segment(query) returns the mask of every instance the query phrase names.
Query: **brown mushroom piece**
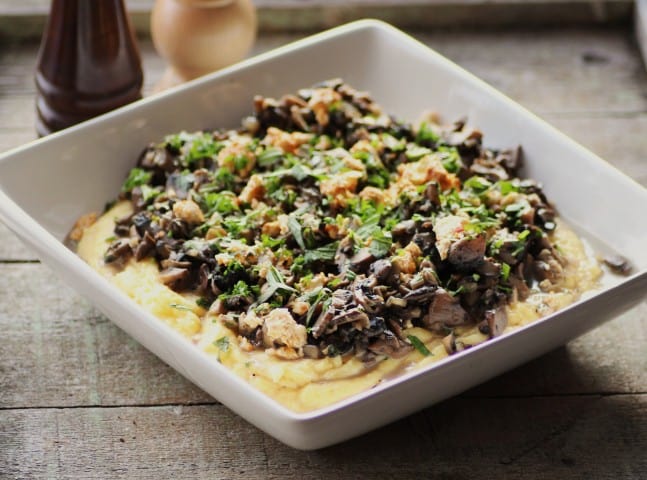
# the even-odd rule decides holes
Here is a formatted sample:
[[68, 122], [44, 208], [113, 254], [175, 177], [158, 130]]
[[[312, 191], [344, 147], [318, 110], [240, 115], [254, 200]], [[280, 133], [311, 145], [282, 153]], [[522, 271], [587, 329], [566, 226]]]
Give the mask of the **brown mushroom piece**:
[[401, 340], [394, 334], [388, 330], [385, 330], [382, 335], [368, 346], [368, 350], [374, 353], [388, 356], [394, 358], [401, 358], [413, 350], [413, 346]]
[[407, 293], [403, 298], [407, 303], [415, 303], [420, 304], [425, 303], [432, 299], [436, 292], [437, 288], [434, 286], [423, 286], [418, 288]]
[[507, 180], [509, 176], [506, 170], [501, 166], [493, 162], [491, 163], [486, 163], [481, 160], [483, 159], [476, 159], [470, 168], [470, 172], [475, 175], [479, 175], [487, 178], [492, 181]]
[[184, 268], [170, 267], [163, 270], [159, 273], [159, 280], [166, 285], [173, 284], [183, 280], [187, 277], [189, 273], [188, 269]]
[[334, 259], [340, 273], [345, 271], [347, 269], [347, 265], [349, 261], [349, 255], [351, 255], [353, 251], [353, 247], [354, 243], [352, 237], [346, 235], [339, 243]]
[[438, 287], [429, 306], [427, 314], [422, 318], [422, 322], [425, 327], [432, 329], [437, 329], [442, 326], [451, 327], [455, 327], [467, 323], [468, 319], [468, 315], [461, 305], [458, 298], [451, 295], [444, 289]]
[[633, 268], [629, 260], [619, 255], [609, 255], [603, 258], [604, 264], [608, 266], [611, 270], [613, 272], [620, 275], [628, 276], [632, 272]]
[[353, 282], [352, 288], [353, 296], [358, 305], [362, 306], [367, 313], [376, 313], [383, 309], [384, 305], [384, 299], [373, 291], [373, 287], [377, 284], [376, 278], [371, 276], [365, 279]]
[[370, 320], [367, 314], [361, 309], [357, 307], [353, 307], [347, 310], [341, 312], [337, 311], [331, 306], [319, 316], [311, 331], [314, 338], [318, 338], [325, 334], [329, 334], [336, 331], [338, 326], [355, 322], [359, 330], [370, 327]]
[[558, 281], [563, 272], [563, 268], [559, 261], [559, 259], [555, 257], [551, 251], [547, 249], [541, 250], [533, 264], [533, 272], [539, 281], [546, 280], [550, 281], [552, 283]]
[[507, 313], [505, 307], [497, 307], [499, 308], [487, 310], [485, 313], [485, 318], [487, 322], [489, 329], [489, 333], [490, 339], [501, 335], [504, 331], [507, 326], [508, 322]]
[[355, 323], [362, 328], [358, 329], [367, 328], [370, 324], [370, 320], [368, 316], [360, 307], [355, 307], [334, 316], [333, 317], [329, 325], [337, 326], [349, 323]]
[[353, 255], [349, 260], [350, 267], [354, 272], [359, 273], [366, 271], [371, 263], [375, 260], [375, 258], [368, 248], [361, 248], [358, 252]]
[[555, 211], [552, 207], [546, 206], [542, 206], [537, 209], [535, 215], [540, 222], [539, 223], [543, 225], [543, 229], [547, 231], [552, 231], [556, 228], [555, 219]]
[[136, 247], [134, 251], [135, 259], [139, 261], [146, 257], [155, 247], [155, 243], [154, 239], [148, 231], [146, 231], [143, 237]]
[[312, 328], [311, 332], [314, 338], [318, 338], [328, 331], [330, 327], [334, 332], [335, 324], [331, 325], [331, 323], [335, 317], [336, 312], [346, 309], [353, 302], [353, 295], [351, 291], [344, 289], [337, 289], [333, 293], [330, 307], [321, 312]]
[[169, 258], [172, 253], [178, 248], [179, 248], [180, 242], [176, 239], [171, 238], [167, 236], [164, 236], [156, 241], [155, 246], [156, 254], [159, 259], [164, 259]]
[[412, 237], [411, 241], [417, 245], [420, 249], [423, 255], [430, 255], [435, 247], [436, 237], [430, 232], [421, 232], [416, 234]]
[[166, 269], [169, 268], [188, 268], [191, 266], [191, 262], [180, 259], [178, 254], [176, 252], [172, 252], [168, 259], [162, 260], [160, 263], [162, 267]]
[[455, 242], [450, 246], [447, 259], [451, 264], [459, 268], [462, 267], [470, 267], [480, 263], [483, 261], [486, 248], [486, 239], [485, 235], [479, 235], [472, 237], [465, 237]]
[[150, 145], [142, 154], [139, 161], [139, 166], [148, 169], [155, 169], [169, 173], [175, 170], [179, 161], [177, 161], [173, 154], [166, 148], [161, 148]]
[[516, 176], [518, 171], [523, 164], [522, 150], [520, 146], [512, 149], [507, 149], [500, 151], [495, 158], [495, 162], [502, 166], [511, 176]]
[[416, 231], [416, 223], [412, 220], [405, 220], [400, 222], [393, 227], [391, 231], [394, 237], [403, 237], [409, 235], [413, 235]]
[[305, 359], [306, 358], [317, 359], [322, 357], [321, 352], [318, 346], [310, 344], [307, 344], [303, 346], [303, 351]]
[[496, 277], [498, 278], [501, 272], [501, 266], [497, 263], [491, 258], [485, 258], [483, 262], [479, 264], [476, 270], [480, 274], [486, 277]]
[[133, 252], [132, 248], [130, 244], [130, 240], [126, 238], [122, 238], [114, 241], [109, 247], [104, 255], [104, 259], [105, 263], [109, 264], [113, 264], [122, 265], [132, 256]]
[[369, 273], [376, 278], [378, 282], [385, 282], [391, 274], [392, 270], [392, 264], [390, 260], [386, 259], [382, 259], [374, 262], [370, 265], [369, 269]]
[[441, 202], [440, 197], [439, 187], [437, 182], [431, 182], [427, 184], [424, 193], [425, 196], [433, 205], [440, 206]]
[[448, 355], [450, 355], [454, 353], [456, 353], [456, 344], [455, 339], [456, 339], [455, 335], [452, 330], [447, 336], [446, 336], [442, 339], [442, 343]]
[[502, 261], [512, 266], [516, 265], [521, 257], [522, 259], [528, 246], [528, 244], [520, 243], [515, 236], [510, 236], [503, 241], [498, 248], [497, 257]]

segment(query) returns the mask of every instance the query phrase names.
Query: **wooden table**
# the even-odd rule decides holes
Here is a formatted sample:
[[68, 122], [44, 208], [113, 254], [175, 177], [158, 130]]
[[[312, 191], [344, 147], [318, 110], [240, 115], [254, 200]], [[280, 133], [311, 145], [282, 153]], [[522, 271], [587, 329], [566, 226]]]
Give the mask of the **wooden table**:
[[[241, 419], [151, 355], [63, 283], [2, 225], [0, 229], [0, 478], [245, 478], [436, 478], [631, 479], [647, 477], [647, 304], [539, 359], [450, 400], [357, 439], [321, 451], [302, 452], [286, 447]], [[592, 29], [483, 33], [441, 32], [416, 36], [530, 108], [647, 186], [647, 77], [628, 27], [621, 29]], [[15, 45], [0, 42], [0, 152], [34, 138], [33, 73], [37, 44]], [[149, 86], [160, 76], [163, 65], [147, 42], [142, 47]], [[257, 50], [264, 50], [296, 38], [279, 35], [261, 37]]]

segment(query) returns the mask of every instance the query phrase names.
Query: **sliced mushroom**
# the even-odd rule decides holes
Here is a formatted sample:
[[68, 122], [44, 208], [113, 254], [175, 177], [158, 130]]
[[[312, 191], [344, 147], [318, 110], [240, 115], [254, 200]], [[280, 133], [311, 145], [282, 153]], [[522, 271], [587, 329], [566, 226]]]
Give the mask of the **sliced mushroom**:
[[142, 154], [139, 161], [139, 166], [148, 169], [154, 169], [163, 172], [167, 172], [169, 173], [175, 170], [179, 162], [175, 156], [166, 148], [157, 147], [151, 144]]
[[485, 235], [479, 235], [472, 237], [465, 237], [451, 244], [448, 254], [447, 259], [450, 263], [458, 268], [464, 268], [473, 266], [482, 262], [483, 260], [486, 248], [486, 239]]
[[135, 259], [138, 261], [143, 259], [153, 250], [155, 246], [155, 242], [153, 238], [150, 233], [146, 230], [142, 239], [138, 244], [134, 251]]
[[453, 296], [442, 288], [438, 288], [435, 292], [434, 296], [429, 306], [427, 314], [422, 319], [422, 323], [428, 328], [435, 330], [442, 326], [453, 327], [465, 324], [468, 320], [468, 315], [461, 305], [458, 298]]
[[406, 308], [407, 306], [407, 301], [404, 299], [399, 297], [393, 296], [388, 296], [386, 301], [385, 304], [387, 308], [393, 308], [391, 307], [400, 308]]
[[489, 329], [489, 333], [490, 339], [501, 335], [507, 326], [508, 320], [506, 309], [503, 307], [499, 307], [492, 310], [487, 310], [485, 313], [485, 318], [487, 322]]
[[401, 358], [413, 350], [413, 346], [401, 340], [394, 334], [387, 329], [378, 339], [369, 344], [368, 349], [370, 351], [377, 354], [386, 355], [393, 358]]
[[420, 249], [424, 255], [430, 255], [435, 247], [435, 243], [436, 239], [432, 232], [421, 232], [416, 234], [412, 237], [411, 241], [417, 245]]
[[633, 268], [629, 260], [619, 255], [611, 255], [604, 257], [603, 262], [615, 273], [621, 275], [628, 276], [632, 272]]
[[133, 252], [130, 244], [130, 240], [126, 238], [122, 238], [114, 241], [109, 247], [104, 255], [104, 259], [105, 263], [109, 264], [113, 264], [122, 265], [132, 256]]
[[175, 252], [173, 252], [169, 258], [161, 261], [162, 268], [188, 268], [191, 266], [191, 262], [182, 260], [178, 260]]
[[303, 353], [305, 358], [317, 359], [322, 357], [320, 349], [316, 345], [308, 344], [303, 346]]
[[483, 262], [479, 264], [476, 269], [479, 274], [488, 277], [499, 277], [501, 270], [501, 266], [497, 263], [491, 258], [485, 258]]
[[446, 336], [442, 339], [443, 346], [445, 347], [446, 352], [450, 355], [456, 352], [456, 347], [455, 336], [453, 332], [453, 330], [452, 332]]
[[432, 299], [436, 292], [437, 288], [434, 286], [423, 286], [419, 288], [411, 291], [405, 295], [403, 299], [408, 303], [415, 303], [420, 304], [425, 303]]
[[376, 259], [372, 254], [368, 248], [362, 248], [350, 258], [349, 263], [350, 267], [354, 272], [359, 273], [366, 271], [371, 263]]
[[354, 307], [346, 311], [341, 312], [333, 317], [329, 325], [339, 326], [348, 323], [354, 323], [357, 329], [367, 328], [370, 324], [370, 320], [367, 314], [363, 310], [358, 307]]
[[520, 146], [512, 149], [501, 150], [495, 158], [495, 162], [500, 165], [512, 176], [516, 176], [518, 171], [523, 164], [522, 150]]
[[542, 249], [537, 258], [533, 263], [533, 271], [537, 279], [541, 280], [547, 280], [552, 283], [557, 282], [563, 272], [563, 268], [561, 264], [549, 249]]
[[341, 309], [345, 308], [348, 304], [352, 302], [353, 298], [353, 294], [350, 290], [342, 289], [338, 289], [333, 292], [331, 306], [337, 309]]
[[163, 270], [159, 273], [159, 280], [166, 285], [172, 284], [180, 281], [185, 279], [189, 275], [189, 270], [185, 268], [170, 267]]
[[401, 237], [414, 234], [416, 230], [416, 223], [412, 220], [405, 220], [395, 225], [392, 229], [392, 235], [395, 237]]
[[437, 182], [431, 182], [427, 184], [424, 193], [425, 197], [433, 204], [440, 207], [440, 196], [439, 187]]
[[384, 307], [384, 299], [373, 291], [373, 287], [377, 284], [375, 277], [370, 277], [359, 281], [355, 281], [352, 286], [352, 290], [354, 298], [358, 305], [362, 306], [368, 313], [376, 313]]
[[388, 278], [392, 271], [392, 264], [390, 260], [386, 259], [382, 259], [374, 262], [370, 265], [369, 272], [372, 275], [376, 278], [378, 282], [385, 282]]
[[489, 164], [480, 161], [480, 159], [476, 159], [470, 168], [472, 174], [480, 175], [487, 178], [492, 181], [507, 180], [509, 176], [506, 170], [502, 166], [497, 164], [493, 162]]

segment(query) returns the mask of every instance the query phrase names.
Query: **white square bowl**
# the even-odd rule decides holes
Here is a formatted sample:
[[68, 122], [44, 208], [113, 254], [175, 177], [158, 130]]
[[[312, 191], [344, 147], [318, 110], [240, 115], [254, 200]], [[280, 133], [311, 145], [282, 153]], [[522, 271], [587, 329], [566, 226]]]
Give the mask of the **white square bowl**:
[[[253, 424], [287, 444], [299, 449], [314, 449], [333, 444], [382, 425], [458, 393], [548, 351], [641, 302], [647, 293], [647, 191], [612, 167], [500, 93], [419, 42], [383, 23], [367, 20], [343, 26], [278, 49], [173, 90], [139, 102], [0, 156], [0, 218], [42, 257], [55, 272], [94, 303], [120, 327], [171, 366]], [[294, 413], [250, 386], [130, 300], [62, 244], [62, 240], [81, 213], [98, 210], [119, 191], [119, 187], [145, 145], [175, 131], [236, 126], [252, 109], [252, 95], [278, 96], [338, 76], [357, 88], [370, 91], [374, 99], [402, 118], [415, 120], [423, 109], [434, 108], [448, 121], [467, 115], [470, 123], [483, 130], [486, 145], [496, 147], [523, 145], [527, 167], [523, 175], [540, 180], [562, 216], [602, 250], [609, 245], [632, 261], [637, 273], [627, 278], [609, 276], [601, 291], [553, 315], [420, 370], [389, 381], [373, 389], [323, 409], [303, 414]]]

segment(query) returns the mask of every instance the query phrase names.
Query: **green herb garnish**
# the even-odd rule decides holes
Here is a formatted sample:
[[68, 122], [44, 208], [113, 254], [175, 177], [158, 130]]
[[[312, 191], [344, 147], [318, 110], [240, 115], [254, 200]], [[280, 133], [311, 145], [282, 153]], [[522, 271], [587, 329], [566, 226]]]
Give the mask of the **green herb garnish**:
[[409, 340], [416, 350], [424, 356], [429, 356], [433, 354], [431, 352], [426, 346], [417, 336], [413, 335], [407, 335], [408, 340]]
[[296, 289], [286, 284], [281, 274], [276, 267], [270, 265], [266, 277], [267, 287], [265, 291], [257, 300], [256, 304], [261, 304], [266, 302], [278, 292], [291, 293], [296, 292]]
[[297, 243], [301, 249], [305, 251], [306, 248], [303, 236], [302, 227], [295, 215], [290, 215], [288, 219], [288, 227], [294, 238]]
[[336, 241], [331, 243], [312, 250], [307, 250], [304, 256], [304, 260], [306, 264], [311, 263], [317, 261], [330, 261], [334, 260], [339, 244], [340, 243]]
[[127, 178], [124, 182], [122, 186], [122, 192], [131, 192], [135, 187], [147, 184], [151, 181], [153, 173], [149, 172], [137, 167], [131, 169]]
[[185, 305], [174, 303], [170, 303], [169, 306], [178, 310], [187, 311], [191, 311], [193, 310], [189, 307]]
[[229, 338], [225, 336], [223, 336], [214, 341], [213, 343], [220, 351], [224, 353], [228, 351], [229, 350], [230, 342]]
[[386, 256], [389, 252], [391, 248], [392, 244], [392, 238], [391, 233], [378, 229], [373, 232], [369, 249], [372, 255], [377, 258], [381, 258]]

